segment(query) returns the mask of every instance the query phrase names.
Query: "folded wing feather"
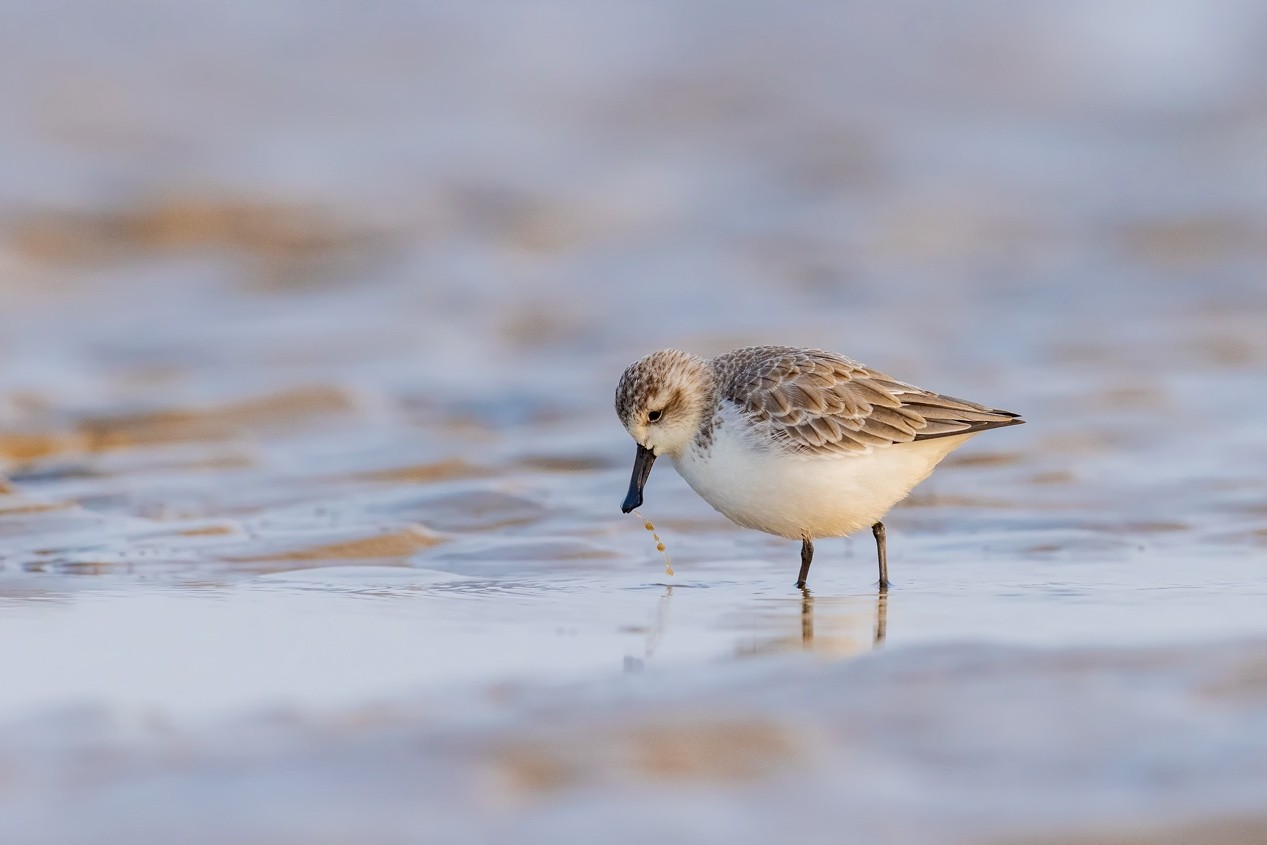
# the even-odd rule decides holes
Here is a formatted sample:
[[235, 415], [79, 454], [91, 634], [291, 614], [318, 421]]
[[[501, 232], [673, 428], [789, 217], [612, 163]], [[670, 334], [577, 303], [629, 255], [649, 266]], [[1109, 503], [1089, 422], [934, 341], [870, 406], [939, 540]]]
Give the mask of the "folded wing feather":
[[757, 422], [767, 425], [771, 434], [786, 447], [796, 451], [859, 453], [878, 447], [924, 439], [970, 433], [1022, 422], [1016, 414], [931, 392], [906, 384], [835, 353], [786, 347], [753, 347], [721, 355], [713, 362], [724, 396]]

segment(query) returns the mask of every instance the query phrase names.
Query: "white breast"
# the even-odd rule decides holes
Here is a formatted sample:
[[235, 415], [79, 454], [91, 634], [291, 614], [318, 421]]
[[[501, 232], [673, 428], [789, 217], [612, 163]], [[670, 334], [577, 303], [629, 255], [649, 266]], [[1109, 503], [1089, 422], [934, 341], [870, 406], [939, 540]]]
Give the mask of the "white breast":
[[793, 539], [843, 536], [876, 523], [918, 483], [927, 477], [942, 459], [975, 434], [959, 435], [880, 447], [861, 454], [831, 454], [789, 453], [762, 445], [749, 423], [733, 407], [724, 407], [710, 447], [702, 451], [691, 448], [673, 461], [679, 473], [704, 500], [737, 524]]

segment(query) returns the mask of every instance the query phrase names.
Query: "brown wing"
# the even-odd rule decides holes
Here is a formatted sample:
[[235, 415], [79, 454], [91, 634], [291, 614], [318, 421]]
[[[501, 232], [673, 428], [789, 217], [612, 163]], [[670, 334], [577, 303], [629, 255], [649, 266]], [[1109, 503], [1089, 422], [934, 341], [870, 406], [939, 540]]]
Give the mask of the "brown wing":
[[866, 452], [872, 447], [975, 432], [1024, 422], [1016, 414], [934, 393], [906, 384], [835, 353], [786, 347], [753, 347], [718, 356], [713, 362], [722, 390], [722, 395], [759, 423], [765, 424], [774, 437], [796, 451], [851, 453]]

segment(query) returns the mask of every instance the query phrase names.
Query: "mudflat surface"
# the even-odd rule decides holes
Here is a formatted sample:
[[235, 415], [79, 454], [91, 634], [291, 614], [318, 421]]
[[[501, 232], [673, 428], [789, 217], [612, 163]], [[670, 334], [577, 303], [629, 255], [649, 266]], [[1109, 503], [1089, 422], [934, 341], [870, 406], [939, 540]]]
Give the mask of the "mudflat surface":
[[[0, 840], [126, 842], [198, 832], [210, 843], [472, 840], [767, 841], [1178, 841], [1262, 834], [1267, 777], [1267, 283], [1267, 15], [1252, 4], [1180, 2], [1001, 8], [987, 3], [825, 7], [508, 5], [488, 15], [463, 6], [380, 5], [376, 12], [197, 1], [183, 4], [29, 4], [0, 11], [0, 161], [0, 755]], [[819, 542], [809, 597], [795, 590], [796, 544], [730, 526], [662, 465], [651, 475], [644, 508], [673, 556], [673, 578], [638, 520], [619, 514], [634, 448], [610, 408], [617, 376], [633, 358], [669, 344], [707, 355], [752, 342], [830, 347], [927, 388], [1022, 412], [1030, 424], [976, 437], [887, 519], [893, 591], [877, 597], [871, 537]]]

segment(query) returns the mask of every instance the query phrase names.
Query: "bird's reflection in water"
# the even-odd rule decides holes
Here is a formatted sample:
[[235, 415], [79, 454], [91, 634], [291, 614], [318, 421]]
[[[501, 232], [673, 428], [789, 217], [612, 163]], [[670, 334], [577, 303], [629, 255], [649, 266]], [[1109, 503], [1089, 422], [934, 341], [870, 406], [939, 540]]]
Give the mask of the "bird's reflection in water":
[[666, 585], [665, 591], [658, 601], [654, 623], [648, 633], [644, 659], [650, 659], [655, 653], [664, 634], [667, 623], [670, 604], [673, 590], [672, 586]]
[[[870, 601], [852, 597], [817, 598], [807, 589], [803, 589], [799, 604], [799, 637], [791, 633], [762, 637], [740, 643], [736, 650], [739, 656], [749, 656], [793, 649], [811, 650], [829, 656], [843, 657], [879, 647], [885, 640], [887, 631], [887, 593], [881, 591]], [[785, 612], [790, 602], [776, 601], [774, 609], [766, 609], [749, 619], [746, 626], [785, 628], [789, 615]], [[865, 623], [868, 629], [868, 637], [859, 636], [858, 631]], [[873, 613], [864, 615], [863, 607], [873, 607]], [[874, 625], [863, 621], [866, 615], [871, 615]]]
[[[799, 601], [784, 599], [767, 601], [757, 612], [747, 611], [731, 618], [740, 620], [737, 626], [747, 633], [735, 649], [736, 656], [752, 656], [796, 649], [811, 650], [829, 657], [844, 657], [879, 647], [886, 638], [887, 594], [881, 591], [871, 600], [860, 597], [841, 597], [817, 598], [807, 589], [802, 589]], [[623, 630], [646, 635], [642, 656], [625, 655], [624, 671], [640, 672], [655, 655], [667, 632], [674, 587], [666, 585], [657, 602], [653, 620], [646, 626], [631, 626]], [[799, 636], [792, 632], [796, 613], [799, 613]], [[770, 630], [787, 630], [785, 634], [767, 635]], [[866, 637], [858, 636], [859, 629], [869, 629]]]
[[[802, 645], [804, 649], [812, 649], [814, 636], [814, 597], [808, 588], [801, 588], [802, 593], [801, 608], [801, 623]], [[886, 636], [887, 618], [887, 591], [879, 591], [875, 600], [875, 620], [872, 647], [877, 648], [883, 644]]]
[[[664, 592], [660, 597], [657, 604], [654, 619], [651, 625], [645, 628], [646, 638], [643, 657], [639, 658], [628, 655], [624, 657], [624, 671], [629, 672], [643, 671], [646, 663], [654, 656], [666, 632], [669, 609], [673, 592], [672, 586], [666, 584]], [[626, 630], [635, 631], [643, 631], [641, 627], [634, 627]]]

